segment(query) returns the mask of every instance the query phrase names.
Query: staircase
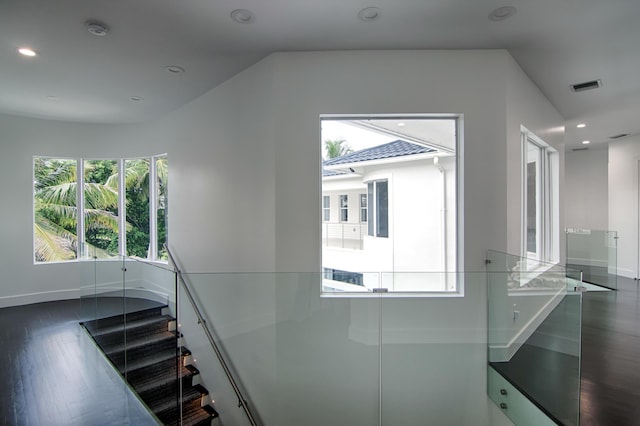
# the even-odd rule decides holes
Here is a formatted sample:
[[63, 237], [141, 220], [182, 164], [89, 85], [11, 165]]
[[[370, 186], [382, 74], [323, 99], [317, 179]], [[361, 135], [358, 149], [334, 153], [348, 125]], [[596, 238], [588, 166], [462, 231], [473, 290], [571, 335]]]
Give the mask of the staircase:
[[[98, 345], [147, 406], [163, 424], [192, 426], [211, 425], [213, 420], [218, 418], [218, 413], [204, 401], [209, 391], [199, 384], [194, 384], [194, 379], [199, 373], [198, 368], [188, 364], [191, 353], [187, 348], [178, 348], [178, 333], [175, 329], [175, 319], [162, 313], [164, 306], [159, 304], [153, 307], [82, 323]], [[180, 421], [180, 409], [178, 405], [180, 382], [182, 382], [182, 421]]]

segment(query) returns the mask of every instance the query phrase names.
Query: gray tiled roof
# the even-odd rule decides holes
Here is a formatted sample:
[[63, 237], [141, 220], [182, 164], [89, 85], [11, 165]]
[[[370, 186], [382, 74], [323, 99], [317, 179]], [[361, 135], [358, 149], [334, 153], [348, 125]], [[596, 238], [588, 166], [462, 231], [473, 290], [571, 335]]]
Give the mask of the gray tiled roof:
[[338, 171], [328, 170], [323, 167], [322, 171], [322, 175], [323, 177], [327, 177], [338, 176], [347, 174], [347, 173], [342, 171]]
[[[385, 159], [434, 152], [437, 150], [425, 146], [416, 144], [402, 140], [398, 140], [388, 143], [361, 150], [345, 155], [324, 161], [322, 166], [329, 166], [354, 163], [374, 160]], [[326, 175], [323, 170], [323, 176], [328, 176]]]

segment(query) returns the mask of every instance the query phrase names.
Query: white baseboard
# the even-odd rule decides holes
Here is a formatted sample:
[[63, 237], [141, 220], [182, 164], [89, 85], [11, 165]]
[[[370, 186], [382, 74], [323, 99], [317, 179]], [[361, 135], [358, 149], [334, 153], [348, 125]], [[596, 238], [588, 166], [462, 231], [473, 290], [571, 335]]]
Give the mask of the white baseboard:
[[31, 293], [0, 297], [0, 308], [25, 305], [37, 303], [61, 300], [76, 299], [80, 298], [80, 289], [65, 289], [63, 290], [59, 290], [43, 292]]
[[637, 278], [636, 273], [635, 271], [629, 269], [617, 267], [617, 275], [632, 279]]
[[551, 297], [549, 301], [515, 334], [507, 344], [503, 345], [489, 345], [489, 359], [492, 361], [509, 361], [518, 350], [533, 334], [536, 330], [548, 316], [563, 299], [564, 295], [564, 289], [559, 289], [557, 293]]
[[[77, 299], [88, 295], [86, 289], [66, 289], [59, 290], [29, 293], [0, 297], [0, 308], [25, 305], [37, 303], [62, 300]], [[135, 283], [131, 282], [126, 290], [127, 297], [136, 297], [156, 301], [160, 303], [170, 304], [169, 299], [174, 296], [168, 294], [167, 290], [152, 283], [140, 281]], [[106, 295], [111, 292], [115, 293], [122, 292], [122, 284], [117, 282], [105, 283], [93, 288], [96, 295]]]

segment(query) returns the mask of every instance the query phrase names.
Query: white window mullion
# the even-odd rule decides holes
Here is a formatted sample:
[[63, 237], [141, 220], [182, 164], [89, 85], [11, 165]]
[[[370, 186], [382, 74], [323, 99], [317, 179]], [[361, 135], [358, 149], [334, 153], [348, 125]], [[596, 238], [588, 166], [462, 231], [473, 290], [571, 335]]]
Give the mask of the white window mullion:
[[148, 258], [152, 260], [157, 260], [158, 256], [158, 240], [157, 229], [158, 191], [159, 189], [157, 183], [157, 157], [151, 157], [149, 171], [149, 219], [150, 243]]
[[77, 235], [78, 249], [80, 253], [78, 257], [85, 258], [89, 258], [89, 253], [85, 238], [85, 219], [84, 210], [85, 212], [84, 204], [85, 200], [84, 187], [85, 180], [84, 179], [84, 159], [78, 159], [76, 166], [76, 187], [77, 185], [76, 195]]
[[118, 231], [118, 238], [119, 254], [122, 256], [126, 256], [126, 193], [125, 159], [119, 159], [118, 162]]

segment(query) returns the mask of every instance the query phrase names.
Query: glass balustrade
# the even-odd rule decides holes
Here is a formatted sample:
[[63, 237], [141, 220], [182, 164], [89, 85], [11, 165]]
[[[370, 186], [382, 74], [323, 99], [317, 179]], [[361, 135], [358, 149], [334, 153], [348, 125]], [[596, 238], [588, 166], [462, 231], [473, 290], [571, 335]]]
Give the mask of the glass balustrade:
[[[478, 394], [485, 394], [489, 380], [489, 396], [498, 404], [508, 404], [504, 411], [514, 422], [535, 412], [577, 425], [579, 381], [579, 347], [580, 293], [570, 285], [565, 268], [528, 261], [491, 251], [487, 271], [459, 273], [416, 272], [363, 274], [363, 280], [380, 283], [374, 288], [386, 288], [389, 293], [379, 293], [363, 286], [360, 292], [322, 293], [337, 277], [327, 278], [326, 273], [177, 273], [166, 266], [129, 258], [95, 259], [88, 252], [81, 267], [83, 317], [99, 332], [114, 326], [109, 345], [123, 347], [114, 363], [129, 382], [139, 381], [142, 369], [137, 358], [139, 332], [127, 328], [141, 320], [132, 312], [153, 306], [161, 306], [162, 314], [178, 319], [166, 326], [175, 333], [176, 366], [168, 385], [175, 394], [157, 420], [173, 409], [185, 421], [194, 404], [219, 413], [225, 423], [237, 425], [292, 425], [309, 424], [398, 425], [447, 424], [474, 424], [471, 414], [480, 410]], [[538, 379], [532, 386], [516, 374], [518, 363]], [[487, 359], [487, 341], [489, 345], [489, 373], [477, 368], [477, 361]], [[545, 391], [556, 389], [552, 400], [536, 393], [541, 383]], [[109, 325], [105, 318], [122, 316], [121, 325]], [[207, 389], [197, 400], [192, 399], [193, 390]], [[455, 401], [460, 410], [441, 410]], [[249, 408], [254, 424], [249, 418], [240, 403]], [[429, 293], [416, 293], [415, 289], [429, 287]], [[489, 292], [489, 307], [481, 302]], [[509, 399], [499, 392], [508, 387]], [[560, 371], [545, 371], [551, 365]], [[487, 337], [487, 308], [490, 326]], [[226, 364], [219, 362], [216, 349]], [[139, 382], [130, 386], [140, 391]]]
[[566, 236], [566, 263], [568, 268], [579, 270], [584, 281], [611, 289], [617, 289], [617, 232], [613, 231], [598, 230], [575, 228], [566, 228], [565, 232]]
[[[488, 393], [492, 399], [515, 424], [524, 425], [553, 424], [544, 419], [544, 414], [560, 424], [579, 425], [580, 390], [581, 304], [582, 288], [573, 279], [567, 278], [567, 270], [560, 266], [526, 259], [494, 251], [487, 252], [488, 316]], [[569, 275], [575, 275], [575, 271], [569, 271]]]
[[[90, 247], [83, 251], [81, 262], [81, 310], [82, 324], [106, 358], [123, 377], [123, 393], [133, 394], [149, 408], [155, 403], [162, 404], [165, 411], [178, 411], [179, 387], [171, 383], [178, 383], [177, 358], [177, 337], [175, 333], [175, 322], [167, 318], [176, 315], [175, 293], [176, 273], [165, 265], [147, 263], [136, 259], [117, 256], [105, 258], [94, 256]], [[163, 351], [173, 358], [173, 369], [162, 371], [166, 384], [161, 396], [154, 400], [149, 383], [155, 373], [151, 363]], [[163, 423], [150, 408], [149, 418], [152, 423]], [[124, 406], [123, 413], [129, 413], [129, 406]]]

